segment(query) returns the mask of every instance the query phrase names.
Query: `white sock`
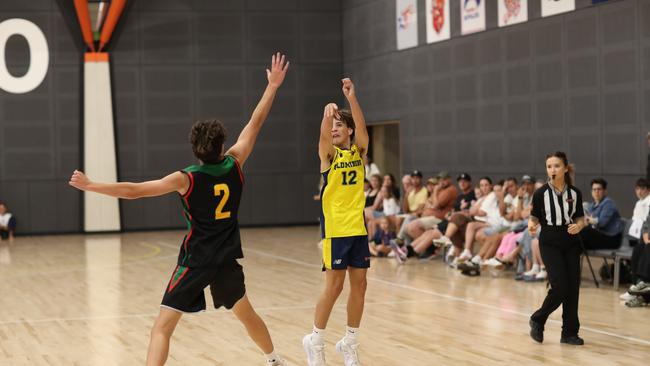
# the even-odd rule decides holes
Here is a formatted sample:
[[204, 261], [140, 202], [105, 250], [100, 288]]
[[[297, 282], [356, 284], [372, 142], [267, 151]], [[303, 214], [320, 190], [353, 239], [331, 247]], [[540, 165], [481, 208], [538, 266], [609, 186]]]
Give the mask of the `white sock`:
[[345, 339], [346, 337], [346, 343], [351, 344], [357, 343], [357, 337], [359, 330], [359, 328], [355, 328], [348, 326], [346, 328], [346, 334]]
[[475, 255], [471, 260], [471, 262], [476, 264], [480, 264], [482, 260], [480, 256], [479, 255]]
[[464, 249], [462, 253], [461, 252], [461, 256], [466, 257], [470, 257], [472, 256], [471, 252], [467, 249]]
[[265, 355], [268, 364], [272, 364], [278, 361], [279, 359], [275, 351], [273, 351], [270, 353]]
[[321, 329], [317, 328], [314, 324], [313, 329], [313, 331], [311, 337], [312, 343], [317, 344], [322, 344], [324, 343], [325, 329]]
[[529, 271], [534, 272], [539, 272], [540, 268], [539, 264], [535, 263], [534, 265], [533, 263], [531, 270]]

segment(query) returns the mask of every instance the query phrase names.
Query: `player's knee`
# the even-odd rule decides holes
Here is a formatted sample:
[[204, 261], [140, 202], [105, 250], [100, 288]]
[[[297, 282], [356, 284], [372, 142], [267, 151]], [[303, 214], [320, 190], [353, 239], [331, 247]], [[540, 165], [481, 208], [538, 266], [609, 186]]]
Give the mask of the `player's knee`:
[[367, 280], [364, 276], [364, 278], [355, 280], [351, 284], [351, 291], [358, 294], [362, 295], [365, 294], [367, 287]]
[[332, 281], [328, 283], [326, 289], [329, 294], [337, 296], [342, 292], [344, 285], [344, 281], [343, 279], [339, 280], [338, 279]]
[[151, 335], [152, 337], [157, 336], [161, 336], [165, 337], [170, 338], [172, 333], [173, 333], [174, 327], [170, 324], [162, 322], [156, 322], [151, 330]]

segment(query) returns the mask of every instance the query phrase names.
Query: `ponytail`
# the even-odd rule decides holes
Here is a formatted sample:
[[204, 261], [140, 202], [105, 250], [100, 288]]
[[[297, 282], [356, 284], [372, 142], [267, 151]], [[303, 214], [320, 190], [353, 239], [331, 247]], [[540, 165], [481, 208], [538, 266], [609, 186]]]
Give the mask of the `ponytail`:
[[571, 163], [567, 165], [567, 171], [565, 174], [565, 180], [566, 184], [570, 186], [573, 185], [573, 181], [575, 180], [575, 169], [574, 164]]

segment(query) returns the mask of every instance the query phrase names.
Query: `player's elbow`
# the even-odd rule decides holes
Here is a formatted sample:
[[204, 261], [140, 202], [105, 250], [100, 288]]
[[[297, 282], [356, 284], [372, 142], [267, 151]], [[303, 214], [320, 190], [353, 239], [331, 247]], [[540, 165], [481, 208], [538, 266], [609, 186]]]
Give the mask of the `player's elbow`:
[[121, 197], [119, 198], [131, 200], [140, 198], [144, 196], [142, 190], [138, 187], [135, 185], [130, 185], [132, 186], [127, 186], [122, 193]]

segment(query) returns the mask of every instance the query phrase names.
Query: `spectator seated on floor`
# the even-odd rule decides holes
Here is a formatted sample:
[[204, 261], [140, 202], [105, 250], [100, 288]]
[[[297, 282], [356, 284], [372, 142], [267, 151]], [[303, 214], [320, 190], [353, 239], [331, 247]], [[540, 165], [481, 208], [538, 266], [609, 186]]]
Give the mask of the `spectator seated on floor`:
[[369, 247], [371, 255], [379, 257], [383, 257], [391, 252], [389, 241], [395, 238], [396, 233], [390, 226], [390, 221], [385, 217], [377, 219], [379, 227], [376, 231], [374, 236], [369, 243]]
[[8, 240], [13, 243], [16, 226], [16, 218], [10, 213], [8, 211], [6, 204], [0, 202], [0, 240]]
[[453, 213], [448, 220], [448, 224], [444, 230], [441, 230], [437, 233], [430, 233], [434, 238], [433, 242], [438, 245], [449, 247], [446, 260], [451, 263], [453, 258], [458, 257], [466, 239], [467, 226], [475, 221], [475, 217], [484, 217], [487, 213], [482, 210], [484, 203], [488, 201], [485, 205], [487, 207], [492, 205], [496, 207], [496, 199], [492, 190], [492, 180], [488, 177], [484, 177], [479, 180], [479, 190], [475, 192], [478, 200], [471, 202], [469, 210], [463, 210]]
[[615, 203], [611, 198], [607, 196], [607, 182], [601, 178], [596, 178], [591, 181], [591, 192], [594, 202], [587, 205], [585, 212], [585, 218], [588, 226], [579, 232], [586, 249], [590, 250], [607, 249], [616, 249], [620, 247], [624, 228], [624, 224]]
[[405, 227], [406, 236], [412, 240], [417, 238], [427, 230], [431, 229], [435, 226], [446, 225], [447, 214], [453, 210], [458, 194], [456, 187], [451, 182], [451, 178], [447, 172], [441, 172], [437, 178], [437, 183], [435, 178], [428, 180], [432, 187], [432, 192], [419, 218], [413, 220]]
[[[408, 257], [419, 255], [411, 245], [412, 241], [420, 237], [423, 233], [436, 227], [445, 229], [447, 223], [446, 219], [448, 214], [452, 211], [458, 195], [457, 189], [451, 182], [451, 178], [448, 173], [444, 171], [438, 174], [437, 178], [433, 178], [428, 181], [428, 186], [432, 192], [428, 199], [422, 212], [419, 217], [405, 220], [399, 233], [398, 237], [392, 245], [400, 248], [396, 248], [397, 252], [406, 253]], [[396, 256], [397, 261], [403, 262], [403, 256]], [[433, 244], [430, 240], [428, 244]]]

